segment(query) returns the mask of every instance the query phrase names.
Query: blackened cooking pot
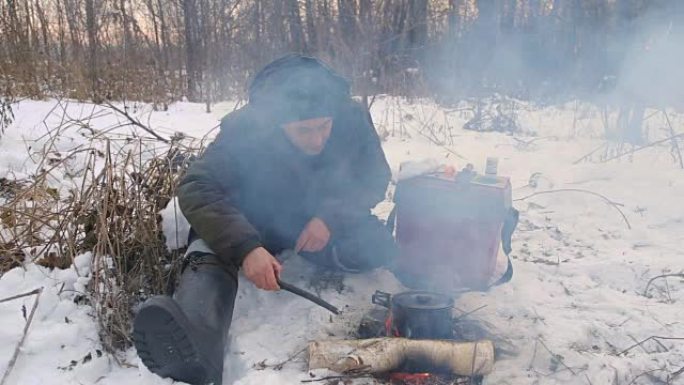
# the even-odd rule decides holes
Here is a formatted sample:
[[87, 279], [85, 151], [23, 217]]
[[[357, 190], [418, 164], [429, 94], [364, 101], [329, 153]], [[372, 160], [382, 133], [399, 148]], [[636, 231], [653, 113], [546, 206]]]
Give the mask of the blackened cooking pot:
[[373, 303], [390, 309], [388, 322], [388, 335], [416, 339], [449, 339], [453, 338], [452, 310], [453, 306], [453, 298], [443, 294], [426, 291], [410, 291], [393, 295], [380, 291], [376, 291], [372, 298]]

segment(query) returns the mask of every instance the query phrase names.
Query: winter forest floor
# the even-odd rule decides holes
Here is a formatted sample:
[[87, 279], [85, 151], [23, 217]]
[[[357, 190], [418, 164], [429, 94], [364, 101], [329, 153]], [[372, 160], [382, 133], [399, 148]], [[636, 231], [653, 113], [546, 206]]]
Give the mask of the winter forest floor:
[[[485, 378], [485, 384], [582, 384], [591, 385], [684, 384], [684, 278], [655, 276], [684, 273], [684, 173], [669, 142], [609, 161], [614, 154], [632, 148], [606, 142], [603, 122], [598, 109], [578, 103], [542, 108], [520, 103], [514, 107], [522, 130], [514, 134], [470, 132], [461, 128], [473, 116], [467, 104], [445, 110], [427, 102], [408, 103], [392, 98], [380, 98], [372, 105], [372, 114], [394, 174], [402, 161], [431, 158], [461, 168], [469, 162], [482, 171], [487, 155], [499, 157], [499, 174], [512, 178], [514, 205], [521, 211], [520, 223], [513, 239], [513, 281], [486, 293], [467, 293], [457, 299], [456, 307], [468, 311], [487, 306], [469, 316], [505, 342], [511, 351], [499, 358], [492, 373]], [[231, 331], [231, 346], [225, 357], [224, 384], [297, 384], [311, 378], [301, 351], [309, 340], [320, 338], [343, 338], [354, 331], [363, 313], [372, 307], [370, 297], [375, 290], [397, 293], [403, 289], [389, 271], [345, 276], [343, 290], [323, 289], [320, 296], [345, 309], [341, 316], [331, 318], [326, 311], [288, 293], [262, 293], [242, 278]], [[44, 287], [34, 318], [7, 384], [170, 384], [144, 368], [132, 348], [123, 354], [121, 365], [102, 351], [91, 306], [73, 301], [88, 283], [91, 255], [83, 254], [71, 268], [49, 270], [31, 263], [0, 276], [0, 299]], [[27, 155], [27, 147], [45, 139], [55, 101], [24, 101], [14, 106], [15, 120], [0, 140], [0, 178], [23, 178], [37, 166]], [[199, 138], [208, 133], [234, 104], [218, 104], [209, 115], [200, 104], [178, 103], [165, 112], [151, 112], [149, 105], [140, 105], [133, 113], [167, 137], [178, 131]], [[35, 296], [0, 303], [0, 376], [5, 370], [23, 333]], [[644, 123], [651, 142], [670, 136], [669, 126], [656, 110]], [[298, 271], [293, 283], [308, 284], [307, 269], [294, 260], [285, 265], [285, 273]], [[72, 116], [92, 115], [92, 105], [72, 103], [66, 108]], [[111, 124], [111, 116], [92, 117], [87, 125], [96, 130]], [[675, 132], [684, 132], [684, 116], [671, 113], [669, 117]], [[80, 140], [78, 135], [66, 135], [59, 143], [64, 152]], [[378, 216], [387, 215], [391, 204], [382, 202], [377, 208]], [[163, 215], [167, 230], [175, 227], [167, 209]], [[354, 384], [374, 383], [372, 379], [355, 379]], [[564, 189], [553, 193], [532, 195], [537, 192]], [[317, 370], [317, 378], [327, 374]]]

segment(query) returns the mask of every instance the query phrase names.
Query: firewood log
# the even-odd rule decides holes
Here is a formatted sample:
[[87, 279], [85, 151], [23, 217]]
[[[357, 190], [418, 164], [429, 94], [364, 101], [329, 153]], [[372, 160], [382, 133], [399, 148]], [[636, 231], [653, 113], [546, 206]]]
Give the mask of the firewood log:
[[390, 372], [399, 369], [405, 362], [410, 362], [413, 368], [417, 368], [421, 371], [432, 372], [440, 371], [464, 376], [483, 375], [490, 373], [494, 363], [494, 346], [491, 341], [485, 340], [474, 342], [461, 342], [446, 340], [417, 340], [401, 338], [375, 338], [362, 340], [336, 340], [314, 341], [310, 342], [308, 348], [310, 369], [326, 368], [340, 373], [353, 372], [378, 373]]

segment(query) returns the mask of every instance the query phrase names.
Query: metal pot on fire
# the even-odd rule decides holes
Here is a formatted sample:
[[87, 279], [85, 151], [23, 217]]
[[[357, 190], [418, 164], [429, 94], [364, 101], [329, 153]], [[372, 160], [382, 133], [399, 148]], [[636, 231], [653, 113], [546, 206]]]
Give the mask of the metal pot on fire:
[[453, 339], [453, 326], [452, 311], [454, 300], [449, 296], [440, 293], [425, 291], [412, 291], [404, 292], [394, 295], [377, 290], [372, 297], [372, 303], [382, 306], [390, 310], [385, 323], [387, 335], [415, 339]]

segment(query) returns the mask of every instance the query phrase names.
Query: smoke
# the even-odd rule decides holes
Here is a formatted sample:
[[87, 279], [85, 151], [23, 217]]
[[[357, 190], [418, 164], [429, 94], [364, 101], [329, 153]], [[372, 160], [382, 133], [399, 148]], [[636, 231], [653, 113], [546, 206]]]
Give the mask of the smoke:
[[613, 95], [618, 101], [635, 103], [654, 108], [675, 107], [684, 108], [684, 73], [680, 64], [684, 62], [684, 31], [677, 29], [672, 21], [664, 23], [658, 18], [654, 18], [640, 32], [628, 48], [626, 56], [621, 62]]
[[464, 96], [481, 96], [495, 92], [543, 103], [563, 102], [572, 98], [580, 98], [595, 101], [639, 104], [659, 108], [666, 106], [684, 107], [684, 74], [679, 68], [684, 59], [684, 6], [678, 2], [651, 2], [638, 8], [626, 1], [610, 2], [557, 2], [559, 9], [548, 8], [538, 15], [523, 17], [517, 14], [515, 25], [503, 25], [504, 14], [475, 21], [470, 28], [446, 39], [426, 55], [426, 77], [431, 87], [443, 98], [457, 100]]

